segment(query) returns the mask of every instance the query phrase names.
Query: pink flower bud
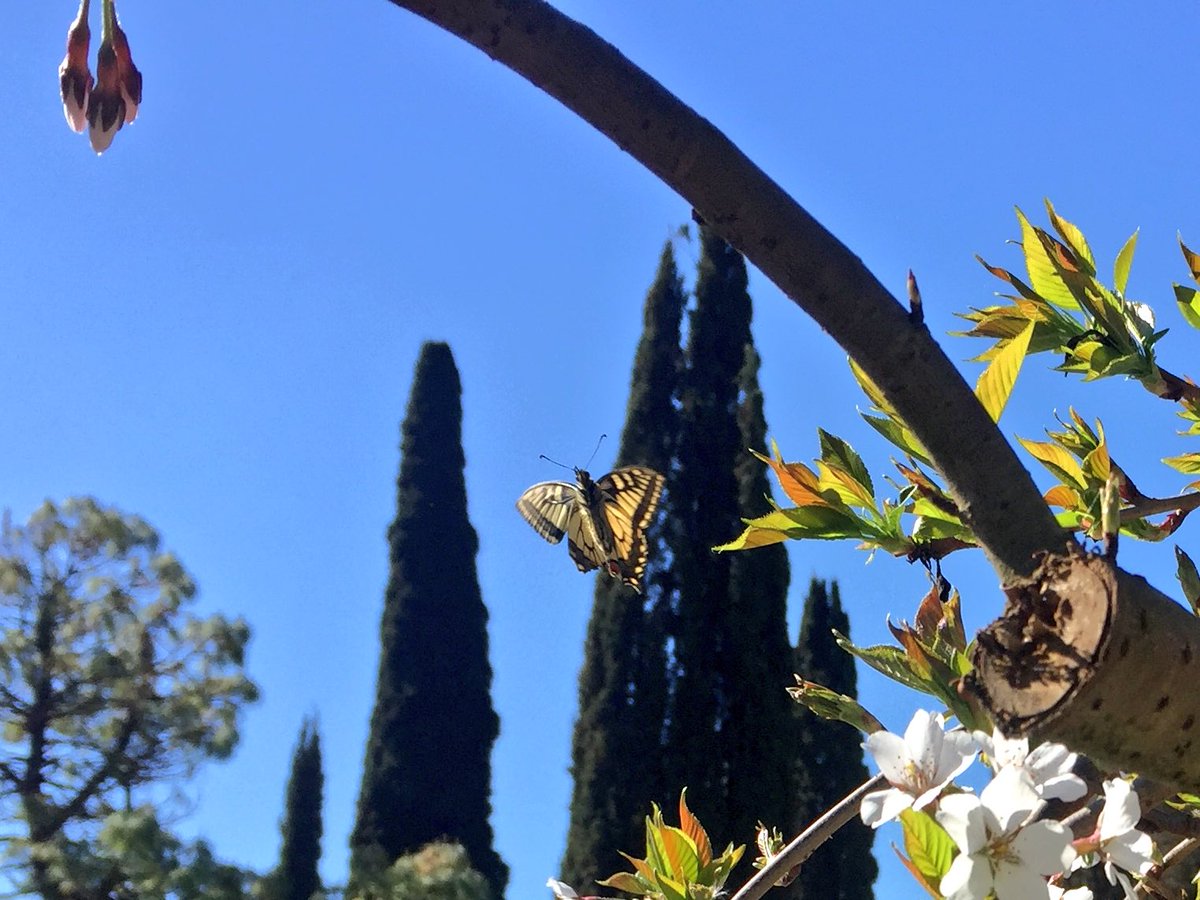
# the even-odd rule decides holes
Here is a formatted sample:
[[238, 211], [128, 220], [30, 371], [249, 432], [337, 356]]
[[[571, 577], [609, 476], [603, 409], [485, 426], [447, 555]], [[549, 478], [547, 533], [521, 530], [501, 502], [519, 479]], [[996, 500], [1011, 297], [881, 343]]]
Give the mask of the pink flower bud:
[[95, 153], [103, 153], [110, 145], [116, 133], [126, 122], [126, 107], [120, 80], [117, 56], [112, 43], [106, 40], [99, 47], [97, 63], [97, 79], [93, 89], [87, 114], [90, 142]]
[[90, 96], [94, 81], [87, 62], [90, 39], [90, 31], [87, 21], [87, 2], [81, 5], [79, 13], [68, 31], [66, 54], [59, 68], [61, 94], [67, 123], [75, 132], [82, 132], [86, 123]]

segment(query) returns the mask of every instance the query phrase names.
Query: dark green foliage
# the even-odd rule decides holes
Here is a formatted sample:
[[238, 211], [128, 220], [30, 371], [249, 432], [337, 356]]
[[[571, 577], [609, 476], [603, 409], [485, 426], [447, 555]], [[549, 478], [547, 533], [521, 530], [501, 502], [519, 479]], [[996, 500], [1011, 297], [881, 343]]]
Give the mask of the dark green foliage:
[[[657, 743], [665, 711], [665, 639], [662, 620], [665, 570], [661, 515], [649, 529], [650, 560], [642, 598], [614, 579], [598, 576], [579, 684], [580, 707], [573, 738], [572, 771], [574, 782], [570, 826], [561, 877], [582, 890], [619, 869], [624, 862], [617, 851], [636, 849], [642, 842], [650, 800], [665, 800]], [[680, 327], [686, 299], [669, 242], [663, 250], [657, 275], [646, 297], [643, 333], [635, 356], [629, 402], [616, 465], [641, 464], [665, 473], [670, 470], [677, 430], [674, 401], [681, 362]]]
[[[787, 598], [790, 576], [787, 553], [782, 543], [749, 551], [730, 554], [729, 612], [728, 629], [730, 649], [726, 679], [730, 686], [724, 755], [728, 770], [728, 839], [751, 842], [757, 822], [785, 824], [795, 816], [795, 786], [789, 783], [797, 750], [793, 703], [785, 688], [793, 683], [792, 650], [787, 631]], [[739, 514], [747, 516], [767, 511], [770, 491], [766, 467], [745, 449], [766, 453], [766, 428], [762, 395], [758, 382], [759, 357], [753, 346], [747, 343], [738, 382], [740, 390], [738, 416], [740, 451], [734, 469], [738, 484]]]
[[742, 529], [741, 517], [764, 512], [766, 477], [748, 458], [747, 446], [762, 447], [765, 430], [750, 329], [751, 309], [744, 259], [718, 237], [702, 228], [702, 249], [686, 354], [687, 368], [681, 398], [681, 433], [676, 465], [668, 479], [670, 538], [674, 592], [673, 651], [663, 765], [675, 791], [686, 784], [690, 804], [717, 842], [753, 842], [756, 818], [790, 821], [792, 763], [786, 755], [790, 716], [767, 711], [780, 709], [790, 677], [790, 655], [784, 615], [788, 576], [785, 555], [759, 550], [747, 554], [713, 553], [710, 548], [727, 541]]
[[[861, 733], [845, 723], [822, 720], [806, 710], [798, 709], [801, 726], [801, 806], [794, 830], [799, 831], [870, 776], [863, 760]], [[813, 578], [805, 604], [799, 641], [796, 651], [796, 672], [806, 679], [852, 697], [856, 696], [856, 676], [853, 658], [836, 644], [831, 630], [850, 636], [849, 620], [841, 605], [837, 582], [827, 589], [825, 582]], [[871, 900], [878, 867], [871, 853], [874, 832], [855, 818], [819, 849], [801, 868], [794, 896], [812, 900]]]
[[262, 891], [266, 900], [307, 900], [320, 890], [319, 863], [321, 853], [323, 778], [320, 744], [315, 721], [305, 720], [293, 757], [290, 776], [286, 791], [285, 812], [281, 827], [282, 841], [279, 866], [265, 881]]
[[381, 624], [381, 653], [376, 702], [371, 721], [355, 827], [351, 838], [353, 878], [384, 866], [436, 839], [449, 838], [460, 842], [497, 897], [502, 897], [509, 871], [492, 846], [490, 790], [490, 753], [500, 727], [490, 699], [492, 671], [488, 660], [487, 615], [476, 575], [477, 536], [468, 519], [461, 431], [461, 386], [457, 369], [446, 343], [425, 343], [417, 364], [402, 435], [396, 516], [388, 531], [390, 569]]

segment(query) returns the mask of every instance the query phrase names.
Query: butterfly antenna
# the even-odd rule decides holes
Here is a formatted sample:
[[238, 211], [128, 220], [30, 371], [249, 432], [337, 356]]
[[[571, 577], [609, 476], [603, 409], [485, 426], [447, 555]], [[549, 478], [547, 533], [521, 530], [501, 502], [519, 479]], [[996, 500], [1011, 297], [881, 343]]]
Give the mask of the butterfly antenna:
[[607, 437], [606, 433], [602, 433], [595, 447], [584, 468], [588, 468], [599, 449], [603, 441]]
[[572, 467], [568, 466], [557, 461], [549, 457], [544, 454], [539, 454], [539, 458], [550, 462], [553, 464], [569, 470], [573, 470]]

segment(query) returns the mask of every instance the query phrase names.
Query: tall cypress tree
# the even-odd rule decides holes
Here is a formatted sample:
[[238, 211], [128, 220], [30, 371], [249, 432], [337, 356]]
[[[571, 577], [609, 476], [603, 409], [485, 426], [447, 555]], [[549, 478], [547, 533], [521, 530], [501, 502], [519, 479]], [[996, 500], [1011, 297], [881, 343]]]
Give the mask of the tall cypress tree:
[[[807, 710], [800, 710], [801, 807], [794, 825], [798, 831], [868, 778], [869, 773], [863, 762], [860, 733], [848, 724], [820, 719]], [[813, 578], [805, 603], [798, 645], [794, 656], [797, 674], [851, 697], [856, 696], [856, 675], [853, 658], [836, 644], [832, 630], [850, 637], [849, 619], [842, 607], [837, 582], [827, 589], [825, 582]], [[795, 883], [798, 897], [810, 900], [870, 900], [874, 897], [872, 886], [879, 869], [871, 852], [874, 832], [855, 818], [819, 849], [804, 864]]]
[[670, 476], [670, 543], [675, 581], [673, 639], [664, 761], [666, 774], [676, 787], [687, 785], [690, 804], [717, 841], [752, 842], [755, 817], [790, 817], [782, 807], [790, 797], [790, 766], [775, 759], [780, 720], [755, 711], [773, 709], [787, 684], [787, 678], [761, 674], [790, 661], [782, 599], [787, 587], [787, 565], [772, 553], [716, 554], [710, 550], [740, 532], [741, 518], [762, 513], [765, 479], [746, 477], [747, 444], [761, 447], [765, 430], [751, 347], [751, 307], [744, 259], [716, 235], [702, 228], [700, 261], [686, 352], [687, 367], [680, 406], [681, 431], [677, 462]]
[[[568, 883], [583, 887], [618, 870], [624, 864], [617, 851], [632, 851], [644, 841], [644, 819], [651, 801], [663, 802], [664, 791], [657, 745], [665, 713], [665, 638], [663, 627], [665, 557], [660, 516], [647, 532], [650, 552], [644, 595], [640, 598], [618, 580], [599, 575], [585, 645], [585, 658], [579, 681], [579, 713], [574, 732], [572, 754], [573, 791], [570, 826], [561, 875]], [[662, 251], [658, 272], [645, 300], [643, 332], [635, 355], [628, 408], [616, 464], [643, 465], [669, 473], [678, 429], [674, 403], [681, 363], [680, 329], [686, 299], [670, 241]]]
[[320, 889], [319, 862], [321, 853], [323, 778], [320, 744], [315, 719], [306, 719], [302, 726], [292, 762], [286, 793], [284, 818], [281, 825], [282, 841], [279, 864], [274, 872], [267, 878], [264, 893], [271, 900], [308, 900]]
[[490, 753], [500, 727], [490, 699], [492, 672], [488, 658], [487, 616], [476, 574], [477, 535], [468, 518], [461, 433], [461, 387], [459, 375], [447, 343], [429, 342], [422, 347], [403, 424], [396, 515], [388, 531], [390, 567], [381, 624], [381, 654], [375, 706], [371, 720], [355, 826], [351, 838], [351, 874], [367, 874], [439, 837], [448, 837], [463, 844], [473, 865], [488, 881], [496, 898], [502, 898], [509, 871], [494, 849], [490, 821]]
[[[795, 757], [797, 752], [794, 704], [785, 690], [792, 682], [792, 650], [786, 620], [790, 572], [787, 552], [782, 543], [730, 555], [728, 706], [725, 753], [728, 769], [729, 837], [738, 841], [750, 841], [758, 821], [785, 827], [796, 815]], [[770, 489], [765, 465], [746, 450], [767, 453], [763, 396], [758, 382], [759, 356], [752, 344], [746, 344], [738, 384], [740, 391], [737, 418], [741, 449], [734, 470], [738, 485], [739, 514], [748, 517], [766, 512]]]

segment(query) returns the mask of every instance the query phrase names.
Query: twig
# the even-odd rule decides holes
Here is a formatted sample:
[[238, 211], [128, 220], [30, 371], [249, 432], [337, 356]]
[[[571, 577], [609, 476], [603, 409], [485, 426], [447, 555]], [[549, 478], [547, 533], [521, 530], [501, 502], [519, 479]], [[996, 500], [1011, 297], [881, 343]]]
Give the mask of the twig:
[[811, 854], [857, 814], [863, 796], [885, 785], [887, 780], [880, 773], [857, 788], [823, 814], [775, 856], [733, 896], [730, 900], [757, 900], [765, 895], [777, 881], [793, 868], [804, 862]]

